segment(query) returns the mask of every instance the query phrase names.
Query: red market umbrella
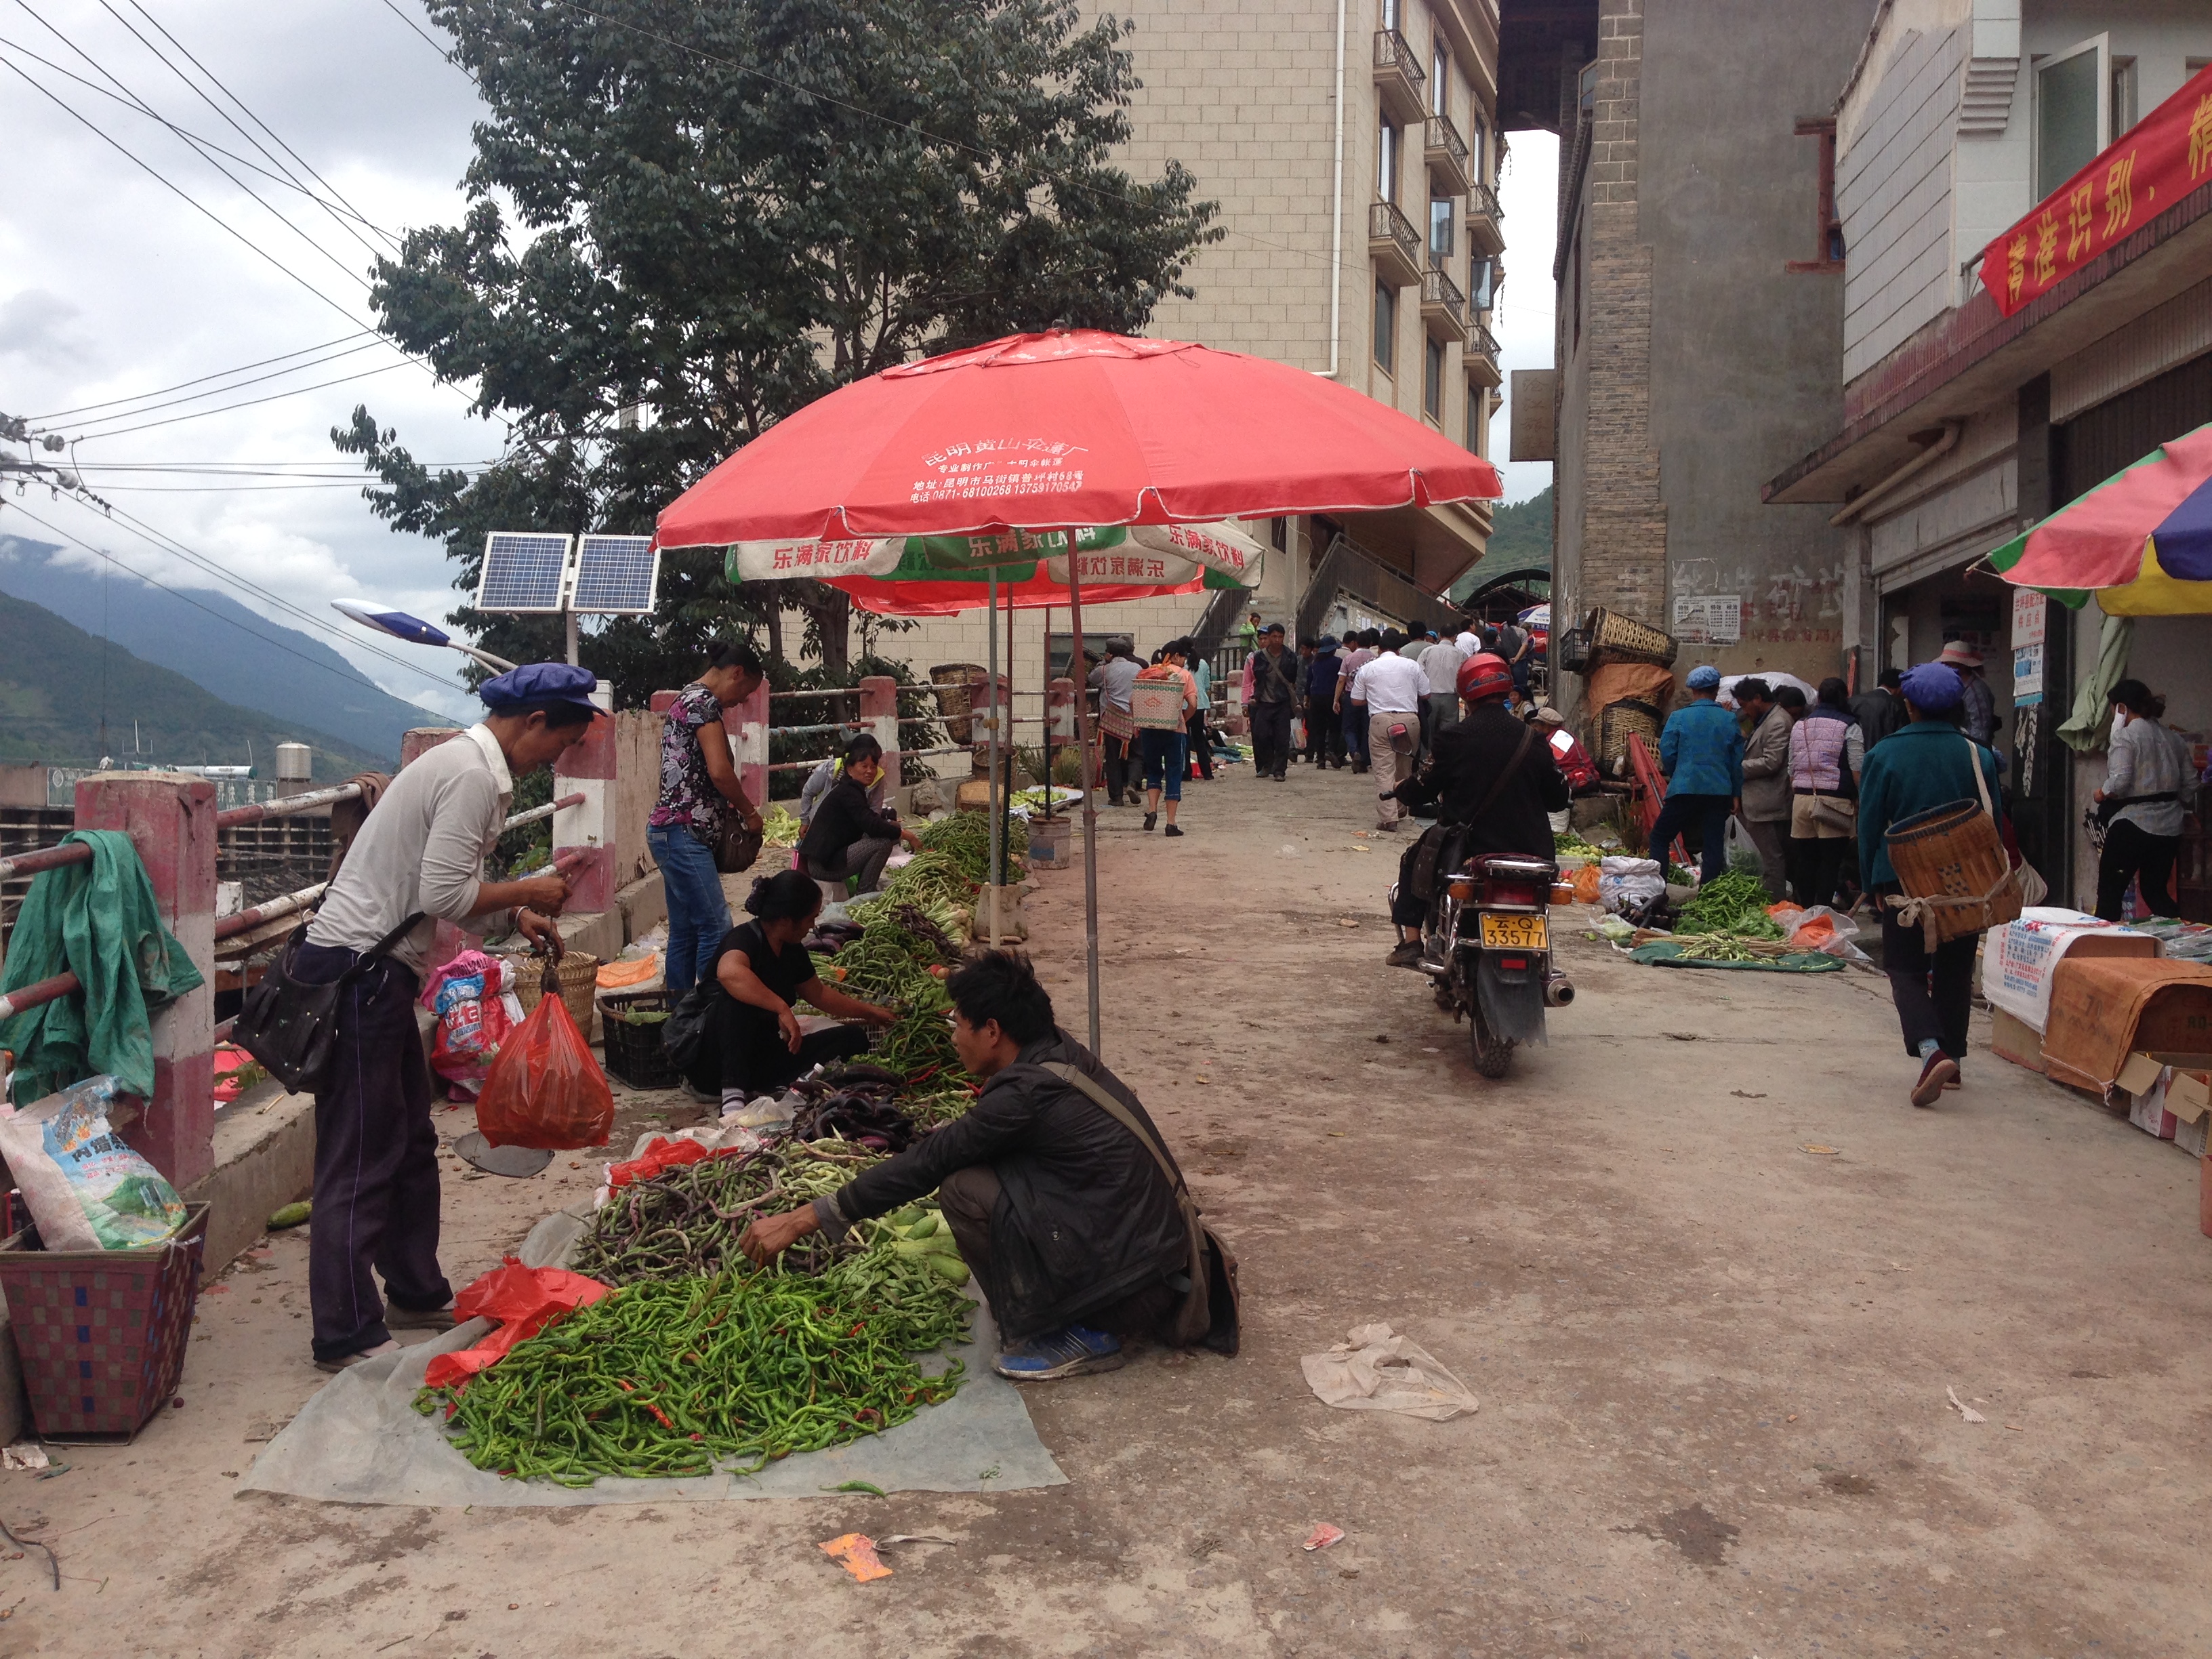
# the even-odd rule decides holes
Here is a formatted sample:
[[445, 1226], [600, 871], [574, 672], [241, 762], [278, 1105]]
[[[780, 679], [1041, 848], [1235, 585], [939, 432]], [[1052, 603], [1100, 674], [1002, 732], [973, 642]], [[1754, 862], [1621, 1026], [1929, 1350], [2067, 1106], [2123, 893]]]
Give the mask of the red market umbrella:
[[[873, 538], [1134, 525], [1195, 525], [1214, 520], [1437, 506], [1503, 495], [1496, 468], [1419, 422], [1338, 383], [1285, 365], [1188, 343], [1079, 331], [1018, 335], [884, 371], [842, 388], [790, 415], [716, 468], [659, 514], [655, 538], [662, 548], [790, 540], [853, 543]], [[1099, 1025], [1095, 805], [1085, 791], [1088, 981], [1091, 1046], [1097, 1048]], [[1080, 584], [1070, 584], [1071, 619], [1079, 649], [1082, 637]], [[1231, 556], [1200, 548], [1199, 562], [1220, 563]], [[1086, 707], [1082, 738], [1087, 757], [1092, 742]]]
[[1277, 362], [1186, 343], [1081, 331], [1016, 337], [894, 368], [845, 386], [787, 417], [716, 468], [660, 514], [656, 535], [664, 548], [787, 538], [829, 540], [1133, 524], [1170, 524], [1444, 504], [1502, 495], [1493, 466], [1417, 421], [1333, 381]]

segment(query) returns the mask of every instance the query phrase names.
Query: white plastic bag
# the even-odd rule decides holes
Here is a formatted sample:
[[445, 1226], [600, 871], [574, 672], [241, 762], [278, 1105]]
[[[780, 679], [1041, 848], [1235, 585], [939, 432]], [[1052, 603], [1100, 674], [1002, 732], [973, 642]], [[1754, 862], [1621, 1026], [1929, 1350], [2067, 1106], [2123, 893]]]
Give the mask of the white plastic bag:
[[1741, 871], [1755, 876], [1762, 876], [1764, 868], [1763, 861], [1745, 822], [1738, 816], [1731, 815], [1727, 823], [1725, 842], [1727, 867], [1730, 872]]
[[1863, 930], [1851, 916], [1823, 906], [1796, 912], [1790, 918], [1775, 917], [1789, 933], [1788, 943], [1792, 950], [1814, 951], [1846, 961], [1870, 963], [1870, 960], [1855, 942]]
[[115, 1078], [104, 1073], [71, 1085], [0, 1120], [0, 1152], [21, 1190], [47, 1250], [69, 1251], [136, 1248], [156, 1243], [173, 1234], [186, 1218], [185, 1206], [170, 1182], [112, 1129], [106, 1111], [118, 1092]]

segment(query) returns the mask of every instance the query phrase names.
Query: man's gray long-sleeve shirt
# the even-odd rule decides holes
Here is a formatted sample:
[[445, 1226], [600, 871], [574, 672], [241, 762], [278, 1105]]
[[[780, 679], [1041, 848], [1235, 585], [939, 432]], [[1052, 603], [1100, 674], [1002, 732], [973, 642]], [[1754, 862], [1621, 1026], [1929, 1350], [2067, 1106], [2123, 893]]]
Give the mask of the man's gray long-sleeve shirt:
[[411, 914], [421, 911], [426, 918], [398, 942], [391, 954], [419, 976], [434, 938], [436, 919], [464, 923], [475, 913], [484, 860], [499, 838], [513, 794], [512, 775], [496, 739], [481, 723], [421, 757], [401, 772], [369, 813], [307, 931], [310, 943], [362, 951], [371, 949]]

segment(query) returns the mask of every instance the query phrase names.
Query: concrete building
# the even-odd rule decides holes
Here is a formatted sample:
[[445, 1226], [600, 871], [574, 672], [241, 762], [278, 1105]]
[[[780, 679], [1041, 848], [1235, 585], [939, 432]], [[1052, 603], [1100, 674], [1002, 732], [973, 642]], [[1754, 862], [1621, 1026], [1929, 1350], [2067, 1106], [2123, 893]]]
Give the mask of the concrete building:
[[[1838, 669], [1846, 638], [1841, 538], [1820, 509], [1763, 507], [1760, 484], [1832, 429], [1842, 378], [1833, 348], [1845, 301], [1830, 191], [1831, 110], [1875, 8], [1870, 0], [1501, 0], [1500, 112], [1507, 129], [1542, 128], [1561, 138], [1554, 369], [1516, 374], [1512, 459], [1557, 463], [1553, 636], [1598, 605], [1665, 629], [1685, 641], [1677, 672], [1709, 660], [1730, 672], [1775, 667], [1814, 680]], [[1557, 676], [1562, 702], [1577, 702], [1581, 683]]]
[[[1765, 493], [1779, 521], [1821, 512], [1842, 526], [1847, 636], [1870, 665], [1923, 661], [1952, 638], [1968, 640], [1987, 659], [2024, 848], [2063, 902], [2094, 897], [2094, 853], [2077, 830], [2083, 803], [2102, 777], [2102, 756], [2057, 743], [2054, 734], [2110, 629], [2127, 635], [2129, 672], [2170, 696], [2168, 722], [2197, 737], [2212, 726], [2212, 619], [2152, 616], [2129, 623], [2027, 599], [1977, 565], [1985, 554], [2166, 441], [2212, 420], [2212, 83], [2203, 88], [2203, 142], [2170, 179], [2135, 179], [2129, 135], [2212, 62], [2212, 7], [2181, 0], [1885, 0], [1835, 103], [1838, 209], [1847, 258], [1842, 326], [1832, 343], [1844, 385], [1831, 429], [1771, 478]], [[1982, 279], [1984, 249], [2001, 237], [2018, 244], [2030, 297], [2008, 313]], [[2201, 836], [2184, 853], [2184, 906], [2205, 909], [2206, 856]], [[2175, 119], [2198, 118], [2199, 88], [2191, 87]], [[2085, 167], [2094, 188], [2077, 203]]]
[[[1131, 105], [1127, 164], [1141, 178], [1176, 158], [1195, 173], [1202, 195], [1218, 203], [1225, 238], [1201, 250], [1186, 277], [1196, 297], [1163, 304], [1147, 331], [1272, 358], [1340, 380], [1486, 455], [1500, 375], [1489, 316], [1502, 276], [1503, 226], [1493, 187], [1503, 147], [1495, 117], [1498, 23], [1492, 0], [1204, 0], [1180, 6], [1145, 0], [1111, 8], [1134, 25], [1126, 42], [1143, 84]], [[1250, 605], [1310, 635], [1367, 619], [1379, 624], [1442, 619], [1441, 593], [1483, 554], [1491, 512], [1482, 505], [1260, 522], [1245, 528], [1274, 551]], [[1244, 596], [1196, 596], [1085, 609], [1086, 634], [1131, 632], [1144, 649], [1201, 628], [1218, 639], [1243, 617]], [[877, 635], [876, 648], [916, 665], [987, 660], [981, 613]], [[1066, 635], [1066, 611], [1023, 614], [1014, 624], [1015, 684], [1042, 686], [1047, 638]], [[1266, 420], [1265, 410], [1224, 410], [1223, 419]]]

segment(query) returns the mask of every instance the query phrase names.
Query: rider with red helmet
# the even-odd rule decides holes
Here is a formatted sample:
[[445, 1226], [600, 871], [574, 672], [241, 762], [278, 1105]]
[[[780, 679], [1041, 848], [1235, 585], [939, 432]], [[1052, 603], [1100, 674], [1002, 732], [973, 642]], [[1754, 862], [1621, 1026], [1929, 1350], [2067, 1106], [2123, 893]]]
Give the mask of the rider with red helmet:
[[1390, 958], [1394, 965], [1414, 966], [1420, 960], [1420, 929], [1432, 894], [1417, 890], [1425, 848], [1431, 869], [1443, 866], [1432, 841], [1456, 842], [1443, 848], [1455, 870], [1469, 857], [1487, 854], [1516, 854], [1551, 860], [1555, 847], [1547, 814], [1567, 807], [1571, 792], [1541, 730], [1516, 718], [1506, 705], [1515, 683], [1510, 665], [1497, 653], [1485, 652], [1468, 659], [1455, 678], [1463, 712], [1458, 725], [1437, 732], [1431, 763], [1392, 793], [1415, 809], [1433, 805], [1439, 821], [1407, 849], [1392, 914], [1402, 939]]

